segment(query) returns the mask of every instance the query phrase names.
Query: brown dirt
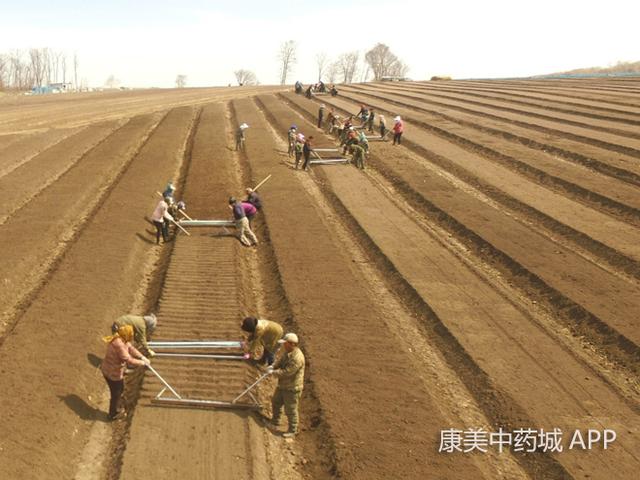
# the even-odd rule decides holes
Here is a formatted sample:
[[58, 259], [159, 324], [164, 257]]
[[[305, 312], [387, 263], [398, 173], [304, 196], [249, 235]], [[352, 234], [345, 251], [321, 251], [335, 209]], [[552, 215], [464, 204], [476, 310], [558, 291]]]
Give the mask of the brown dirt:
[[[344, 86], [338, 98], [322, 97], [323, 102], [354, 113], [359, 102], [371, 103], [390, 118], [398, 112], [408, 120], [403, 147], [374, 142], [365, 173], [348, 166], [317, 167], [309, 174], [292, 170], [282, 139], [291, 122], [316, 135], [316, 146], [335, 145], [312, 124], [319, 104], [271, 87], [133, 91], [0, 99], [0, 186], [6, 201], [0, 209], [0, 237], [5, 253], [0, 272], [0, 411], [0, 478], [108, 479], [141, 477], [295, 479], [364, 478], [635, 478], [640, 462], [635, 452], [640, 424], [640, 340], [636, 323], [640, 296], [638, 125], [640, 121], [640, 82], [605, 79], [590, 81], [460, 81]], [[161, 319], [155, 338], [237, 338], [239, 319], [250, 313], [280, 321], [301, 335], [308, 365], [300, 435], [292, 443], [266, 430], [256, 414], [153, 407], [149, 401], [161, 389], [158, 380], [139, 371], [127, 378], [127, 421], [105, 423], [106, 385], [95, 367], [105, 351], [100, 339], [116, 316], [155, 308]], [[243, 249], [234, 238], [203, 229], [158, 249], [153, 244], [153, 230], [146, 221], [166, 180], [174, 179], [193, 218], [229, 217], [225, 199], [269, 175], [274, 175], [261, 191], [266, 206], [254, 225], [261, 242], [259, 249]], [[614, 428], [619, 438], [609, 449], [549, 454], [438, 454], [440, 430], [448, 428], [562, 428], [566, 437], [576, 428]], [[169, 361], [159, 358], [153, 363], [181, 392], [204, 398], [227, 399], [257, 376], [255, 368], [244, 363]], [[249, 123], [246, 153], [232, 152], [233, 131], [240, 120]], [[257, 394], [267, 413], [273, 383], [267, 381]]]

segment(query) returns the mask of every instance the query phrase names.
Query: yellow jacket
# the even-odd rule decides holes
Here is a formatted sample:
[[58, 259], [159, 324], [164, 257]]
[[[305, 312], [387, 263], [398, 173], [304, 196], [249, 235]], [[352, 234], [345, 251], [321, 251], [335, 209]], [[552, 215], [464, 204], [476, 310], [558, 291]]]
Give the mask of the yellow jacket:
[[282, 338], [284, 332], [282, 327], [278, 323], [267, 320], [259, 319], [257, 322], [256, 328], [251, 338], [250, 337], [249, 352], [253, 356], [256, 354], [259, 347], [263, 347], [267, 352], [275, 353], [279, 346], [277, 342]]

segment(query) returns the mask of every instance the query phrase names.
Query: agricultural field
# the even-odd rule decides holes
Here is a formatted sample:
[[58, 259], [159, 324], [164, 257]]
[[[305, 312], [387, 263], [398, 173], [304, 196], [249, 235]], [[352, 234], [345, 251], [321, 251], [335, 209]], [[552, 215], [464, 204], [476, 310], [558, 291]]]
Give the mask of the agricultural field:
[[[255, 479], [633, 479], [640, 467], [640, 79], [520, 80], [363, 83], [338, 86], [340, 95], [306, 98], [280, 86], [130, 91], [33, 97], [0, 96], [0, 240], [5, 247], [0, 269], [0, 478], [128, 479], [132, 478]], [[156, 312], [160, 321], [152, 340], [239, 340], [241, 319], [248, 314], [277, 321], [300, 336], [307, 363], [299, 436], [290, 441], [266, 428], [261, 414], [245, 410], [172, 408], [152, 402], [164, 386], [150, 371], [135, 370], [127, 376], [125, 400], [127, 419], [107, 422], [108, 390], [99, 369], [111, 323], [122, 314]], [[310, 173], [295, 169], [287, 150], [287, 129], [295, 123], [319, 150], [337, 148], [339, 142], [316, 124], [320, 104], [345, 118], [365, 105], [386, 117], [388, 128], [397, 114], [406, 123], [401, 145], [372, 140], [364, 171], [349, 165], [313, 165]], [[227, 229], [194, 228], [159, 247], [149, 217], [167, 180], [174, 181], [192, 219], [229, 219], [228, 198], [270, 176], [260, 191], [265, 206], [254, 222], [258, 248], [243, 247]], [[199, 398], [232, 399], [261, 375], [252, 363], [156, 358], [151, 363], [177, 390]], [[268, 417], [274, 379], [259, 385], [256, 396]], [[235, 152], [235, 129], [246, 121], [246, 150]], [[555, 431], [561, 440], [553, 446], [538, 433]], [[465, 442], [444, 441], [457, 430]]]

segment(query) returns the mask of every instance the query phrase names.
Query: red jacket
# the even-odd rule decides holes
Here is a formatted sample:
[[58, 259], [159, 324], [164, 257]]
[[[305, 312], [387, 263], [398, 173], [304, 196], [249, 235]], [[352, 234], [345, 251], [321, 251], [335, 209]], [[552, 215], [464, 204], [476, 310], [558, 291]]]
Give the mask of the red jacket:
[[402, 121], [400, 121], [395, 123], [393, 129], [394, 133], [402, 133], [404, 129], [404, 126]]

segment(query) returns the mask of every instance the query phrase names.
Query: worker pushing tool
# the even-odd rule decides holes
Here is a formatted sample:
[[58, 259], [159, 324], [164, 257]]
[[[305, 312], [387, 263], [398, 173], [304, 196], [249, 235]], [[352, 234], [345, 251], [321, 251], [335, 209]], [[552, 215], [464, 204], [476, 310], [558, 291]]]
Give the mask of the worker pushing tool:
[[232, 211], [238, 233], [238, 237], [243, 245], [248, 246], [256, 245], [257, 247], [258, 242], [257, 238], [251, 229], [244, 209], [241, 202], [234, 197], [230, 197], [229, 202], [229, 207]]
[[278, 343], [283, 344], [285, 352], [272, 366], [267, 367], [266, 372], [278, 379], [278, 384], [272, 399], [272, 417], [270, 422], [273, 427], [279, 427], [283, 406], [289, 423], [287, 432], [282, 435], [286, 438], [293, 438], [299, 431], [299, 402], [304, 386], [305, 357], [300, 349], [298, 336], [294, 333], [287, 333]]
[[134, 337], [134, 328], [130, 325], [124, 325], [119, 327], [113, 335], [103, 337], [103, 341], [108, 344], [106, 353], [103, 361], [101, 365], [101, 370], [110, 390], [111, 397], [108, 416], [109, 420], [115, 420], [126, 415], [126, 411], [119, 407], [124, 389], [124, 370], [127, 365], [134, 366], [150, 366], [150, 361], [137, 350], [131, 343]]
[[156, 229], [156, 244], [160, 244], [160, 237], [162, 236], [164, 244], [169, 241], [169, 234], [168, 223], [169, 221], [174, 222], [174, 218], [169, 212], [169, 207], [168, 202], [172, 200], [172, 197], [168, 196], [164, 196], [158, 203], [151, 217], [152, 222]]

